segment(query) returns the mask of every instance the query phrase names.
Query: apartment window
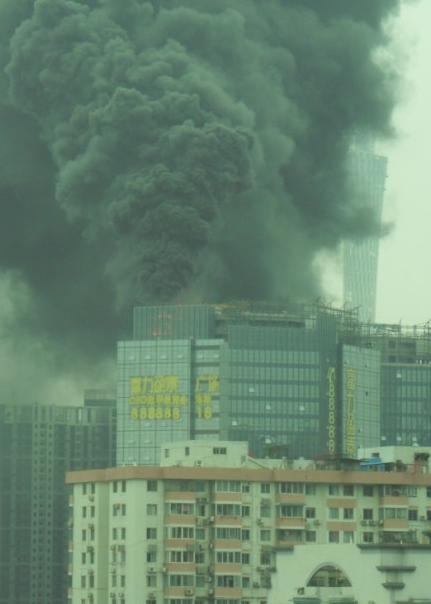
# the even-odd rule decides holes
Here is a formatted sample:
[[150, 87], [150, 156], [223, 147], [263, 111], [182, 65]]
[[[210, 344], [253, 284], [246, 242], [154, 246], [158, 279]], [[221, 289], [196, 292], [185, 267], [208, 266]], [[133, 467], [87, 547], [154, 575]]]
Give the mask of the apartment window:
[[344, 531], [343, 534], [343, 543], [354, 543], [354, 532], [352, 531]]
[[149, 562], [156, 562], [157, 560], [157, 554], [156, 550], [148, 550], [146, 553], [146, 561]]
[[339, 531], [329, 531], [328, 538], [329, 543], [339, 543], [340, 540]]
[[369, 485], [364, 485], [362, 489], [363, 493], [363, 496], [373, 496], [374, 494], [374, 487]]
[[279, 506], [279, 517], [291, 517], [302, 518], [303, 516], [303, 511], [304, 509], [302, 505], [293, 505], [283, 504]]
[[216, 455], [226, 455], [227, 453], [227, 448], [225, 447], [214, 447], [213, 450], [213, 454]]
[[196, 503], [196, 515], [199, 517], [204, 517], [207, 515], [206, 512], [206, 506], [203, 502], [203, 504], [198, 503], [197, 505]]
[[261, 529], [260, 532], [260, 541], [267, 542], [271, 541], [271, 531], [268, 529]]
[[113, 485], [112, 483], [113, 488], [113, 492], [116, 493], [118, 492], [118, 481], [113, 481]]
[[265, 483], [261, 483], [260, 488], [260, 492], [265, 494], [270, 493], [271, 489], [270, 487], [271, 487], [270, 483], [266, 482]]
[[[190, 538], [191, 540], [194, 536], [194, 527], [189, 527], [173, 526], [171, 527], [170, 528], [170, 532], [171, 538], [178, 539], [185, 539]], [[153, 531], [157, 531], [154, 527]], [[147, 531], [149, 530], [148, 528]], [[154, 538], [156, 537], [151, 537]]]
[[122, 540], [126, 539], [126, 528], [122, 527], [121, 530], [121, 538]]
[[196, 528], [196, 540], [205, 540], [205, 529], [201, 528]]
[[308, 519], [314, 519], [316, 516], [316, 509], [313, 507], [306, 507], [305, 510], [305, 517]]
[[369, 508], [364, 508], [362, 513], [364, 521], [365, 520], [372, 520], [373, 518], [373, 509]]
[[149, 539], [156, 539], [157, 537], [157, 528], [153, 527], [147, 527], [146, 532], [146, 538]]
[[263, 565], [270, 565], [272, 560], [271, 555], [271, 553], [272, 552], [263, 550], [260, 555], [260, 564]]
[[191, 447], [187, 446], [185, 448], [185, 456], [189, 456], [190, 454], [190, 448]]
[[244, 541], [249, 541], [250, 539], [250, 530], [248, 529], [242, 529], [241, 532], [241, 540]]
[[316, 542], [316, 531], [308, 530], [306, 530], [305, 533], [305, 541], [308, 542]]
[[243, 576], [242, 579], [241, 584], [242, 588], [249, 588], [250, 586], [250, 577], [248, 576]]
[[95, 483], [91, 483], [90, 486], [90, 490], [92, 494], [95, 494]]
[[426, 489], [426, 494], [427, 498], [431, 498], [431, 486], [427, 486]]
[[87, 509], [84, 505], [84, 507], [82, 507], [82, 518], [86, 518], [87, 516]]
[[126, 480], [122, 480], [121, 483], [121, 492], [126, 492]]
[[244, 551], [241, 555], [241, 561], [243, 565], [249, 565], [250, 563], [250, 554], [248, 553], [244, 553]]
[[328, 485], [328, 492], [330, 496], [339, 495], [340, 493], [340, 485], [336, 484], [330, 484], [332, 485]]
[[157, 492], [157, 481], [155, 480], [148, 480], [147, 483], [147, 491], [152, 492]]
[[362, 534], [363, 538], [363, 542], [366, 543], [373, 543], [374, 541], [374, 536], [373, 532], [365, 532]]
[[382, 517], [386, 519], [399, 519], [406, 520], [407, 518], [407, 510], [408, 509], [399, 507], [389, 508], [390, 507], [386, 508], [380, 509], [380, 517]]
[[216, 504], [215, 508], [215, 512], [216, 516], [236, 516], [236, 517], [240, 516], [241, 510], [241, 506], [238, 504]]
[[157, 515], [157, 504], [147, 504], [146, 509], [147, 516]]
[[84, 551], [81, 556], [81, 563], [84, 564], [86, 563], [86, 554]]
[[190, 515], [194, 514], [194, 504], [190, 503], [168, 503], [167, 506], [167, 513], [175, 515]]
[[408, 520], [411, 521], [417, 521], [418, 519], [418, 510], [412, 508], [408, 510]]
[[218, 587], [222, 587], [229, 588], [238, 587], [240, 583], [240, 579], [239, 575], [216, 575], [216, 586]]
[[305, 494], [310, 495], [315, 495], [317, 491], [316, 486], [315, 484], [306, 484], [305, 487]]
[[184, 586], [194, 586], [194, 575], [190, 574], [172, 574], [168, 576], [169, 586], [175, 586], [179, 587]]
[[85, 482], [82, 486], [82, 493], [85, 495], [87, 492], [87, 485]]
[[193, 551], [181, 550], [174, 550], [170, 551], [170, 562], [185, 563], [190, 563], [194, 561], [194, 553]]
[[83, 575], [81, 577], [81, 588], [86, 588], [86, 577], [87, 576]]
[[243, 493], [249, 493], [250, 491], [250, 484], [248, 483], [242, 483], [241, 489]]
[[112, 540], [117, 540], [117, 529], [115, 526], [112, 530]]
[[241, 506], [241, 516], [244, 517], [249, 517], [250, 515], [250, 506], [248, 505], [245, 505]]
[[82, 532], [82, 541], [86, 541], [86, 538], [87, 534], [86, 529], [83, 529]]
[[217, 563], [224, 564], [237, 564], [241, 563], [241, 551], [216, 551], [216, 557]]
[[279, 484], [279, 492], [282, 493], [303, 494], [304, 490], [304, 485], [303, 483], [295, 482], [283, 482]]
[[354, 496], [354, 485], [346, 484], [344, 485], [343, 486], [343, 495], [346, 496]]
[[343, 519], [346, 520], [352, 520], [354, 517], [354, 508], [343, 508]]
[[148, 574], [146, 578], [146, 583], [147, 587], [157, 587], [157, 575], [155, 574]]
[[90, 514], [91, 518], [94, 518], [95, 516], [95, 506], [91, 506], [90, 510]]
[[328, 511], [328, 513], [329, 519], [339, 519], [339, 509], [340, 508], [330, 507]]
[[204, 587], [206, 582], [206, 577], [203, 575], [196, 575], [196, 584], [195, 582], [196, 587]]
[[116, 574], [112, 574], [111, 579], [111, 586], [113, 587], [117, 587], [117, 576]]
[[259, 510], [260, 517], [265, 518], [269, 518], [271, 515], [271, 508], [269, 504], [266, 504], [264, 503], [260, 505], [260, 512]]

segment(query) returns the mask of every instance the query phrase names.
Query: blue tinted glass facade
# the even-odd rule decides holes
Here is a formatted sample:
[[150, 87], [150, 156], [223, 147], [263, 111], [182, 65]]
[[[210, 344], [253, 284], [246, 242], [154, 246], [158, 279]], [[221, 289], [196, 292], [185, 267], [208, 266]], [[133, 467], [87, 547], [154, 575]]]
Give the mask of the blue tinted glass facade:
[[383, 364], [381, 370], [382, 436], [384, 444], [414, 445], [431, 446], [431, 366], [422, 364]]

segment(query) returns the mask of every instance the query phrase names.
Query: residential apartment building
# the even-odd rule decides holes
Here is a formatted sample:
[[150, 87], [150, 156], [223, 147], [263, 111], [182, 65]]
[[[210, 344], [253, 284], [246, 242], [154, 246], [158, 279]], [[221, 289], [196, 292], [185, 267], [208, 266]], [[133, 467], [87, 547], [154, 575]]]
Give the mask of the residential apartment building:
[[110, 394], [109, 403], [101, 404], [102, 395], [93, 392], [94, 405], [67, 407], [43, 405], [0, 405], [0, 604], [65, 604], [67, 591], [68, 539], [68, 496], [65, 480], [66, 471], [74, 469], [100, 468], [115, 464], [115, 402]]
[[[161, 466], [130, 466], [68, 473], [67, 481], [71, 488], [71, 583], [68, 604], [188, 604], [214, 602], [221, 604], [267, 604], [274, 595], [273, 585], [283, 585], [278, 569], [280, 555], [294, 552], [300, 547], [343, 545], [362, 551], [407, 548], [429, 550], [431, 533], [431, 476], [428, 465], [431, 449], [415, 448], [385, 451], [365, 450], [361, 463], [340, 457], [318, 461], [249, 458], [247, 443], [221, 441], [185, 441], [162, 446]], [[291, 584], [288, 589], [302, 589], [296, 596], [316, 596], [334, 580], [330, 571], [320, 572], [317, 564], [308, 568], [308, 582]], [[344, 581], [341, 565], [337, 586], [347, 599], [336, 601], [354, 604], [357, 585]], [[392, 595], [401, 588], [392, 567], [381, 571], [393, 576], [386, 581], [385, 593]], [[303, 600], [297, 602], [319, 604], [323, 599]]]

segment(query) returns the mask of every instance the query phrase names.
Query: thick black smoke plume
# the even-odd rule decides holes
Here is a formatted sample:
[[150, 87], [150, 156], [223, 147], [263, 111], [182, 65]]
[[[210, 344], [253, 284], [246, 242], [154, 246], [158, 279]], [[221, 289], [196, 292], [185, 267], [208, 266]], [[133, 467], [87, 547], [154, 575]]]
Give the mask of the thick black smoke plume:
[[276, 299], [309, 295], [319, 290], [312, 264], [318, 250], [335, 247], [341, 239], [369, 235], [379, 230], [377, 218], [361, 209], [347, 177], [347, 151], [354, 131], [388, 135], [394, 98], [394, 75], [376, 61], [376, 51], [386, 42], [382, 23], [399, 5], [395, 0], [157, 0], [0, 0], [0, 59], [3, 69], [0, 79], [0, 189], [2, 212], [0, 231], [0, 266], [19, 275], [32, 294], [27, 329], [51, 334], [73, 351], [82, 348], [87, 352], [104, 347], [118, 335], [119, 318], [136, 303], [172, 300], [193, 294], [203, 300], [230, 298]]

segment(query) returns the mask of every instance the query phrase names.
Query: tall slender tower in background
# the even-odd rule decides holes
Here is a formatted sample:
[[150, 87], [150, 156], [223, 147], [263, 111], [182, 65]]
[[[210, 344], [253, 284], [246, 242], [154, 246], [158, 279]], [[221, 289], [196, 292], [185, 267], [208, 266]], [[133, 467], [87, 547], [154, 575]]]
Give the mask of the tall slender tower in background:
[[[365, 322], [375, 322], [378, 259], [379, 241], [378, 237], [373, 237], [354, 242], [350, 241], [343, 244], [342, 254], [343, 274], [343, 302], [346, 308], [359, 307], [359, 319]], [[356, 135], [351, 150], [351, 163], [352, 177], [361, 197], [361, 203], [366, 204], [380, 219], [382, 210], [387, 170], [387, 159], [374, 153], [374, 142], [371, 138], [366, 136]]]

